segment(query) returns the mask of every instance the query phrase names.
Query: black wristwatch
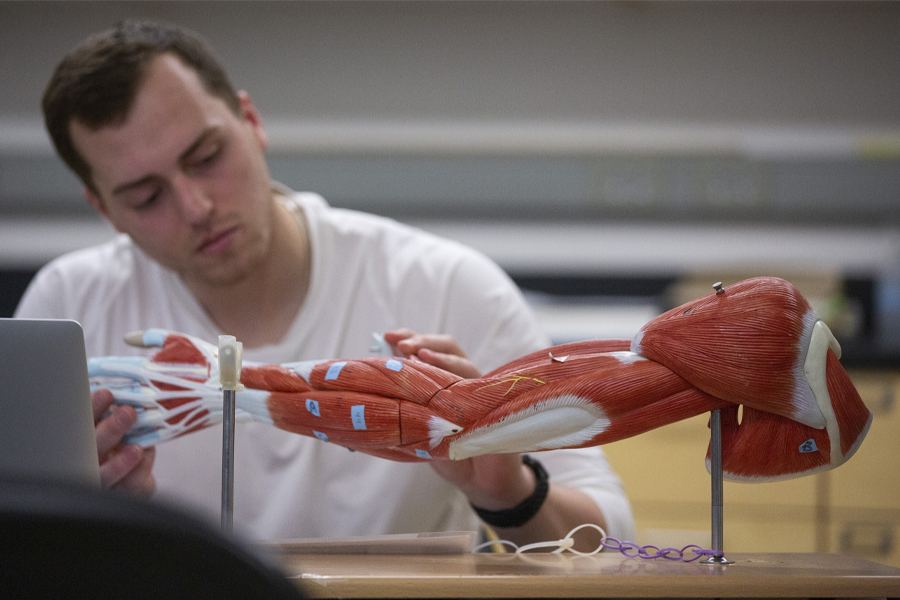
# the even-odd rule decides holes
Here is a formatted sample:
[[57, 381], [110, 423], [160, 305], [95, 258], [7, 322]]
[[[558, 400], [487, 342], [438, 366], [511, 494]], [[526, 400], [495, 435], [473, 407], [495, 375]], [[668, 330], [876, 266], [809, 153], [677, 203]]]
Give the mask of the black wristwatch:
[[542, 464], [525, 453], [522, 457], [523, 463], [532, 469], [536, 477], [537, 483], [535, 490], [531, 495], [516, 506], [508, 509], [493, 511], [487, 510], [472, 506], [477, 515], [487, 524], [496, 527], [503, 528], [520, 527], [529, 521], [538, 511], [546, 499], [549, 487], [548, 481], [549, 477]]

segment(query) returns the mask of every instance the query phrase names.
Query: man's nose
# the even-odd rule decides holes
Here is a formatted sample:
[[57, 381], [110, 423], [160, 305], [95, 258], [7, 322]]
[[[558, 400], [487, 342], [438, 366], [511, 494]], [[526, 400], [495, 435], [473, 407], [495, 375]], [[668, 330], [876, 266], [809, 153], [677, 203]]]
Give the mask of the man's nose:
[[202, 223], [208, 219], [213, 209], [213, 202], [206, 194], [202, 186], [186, 175], [179, 175], [173, 183], [176, 200], [183, 219], [190, 224]]

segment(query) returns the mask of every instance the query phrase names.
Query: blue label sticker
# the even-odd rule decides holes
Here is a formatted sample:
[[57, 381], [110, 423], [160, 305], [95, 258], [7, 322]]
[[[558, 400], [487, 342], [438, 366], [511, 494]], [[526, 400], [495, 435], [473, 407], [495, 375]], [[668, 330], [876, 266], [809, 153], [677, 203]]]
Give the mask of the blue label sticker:
[[814, 439], [809, 439], [799, 446], [799, 453], [806, 453], [817, 452], [818, 450], [817, 446]]
[[432, 457], [427, 451], [419, 449], [415, 450], [416, 455], [420, 457], [421, 458], [426, 458], [431, 459]]
[[347, 362], [343, 361], [344, 362], [337, 362], [331, 365], [328, 369], [324, 378], [326, 381], [331, 380], [337, 379], [342, 369], [346, 366]]
[[143, 343], [147, 346], [163, 346], [168, 335], [167, 332], [161, 329], [154, 329], [152, 328], [145, 331], [143, 335]]
[[315, 416], [320, 416], [319, 405], [317, 401], [310, 399], [306, 399], [306, 407], [309, 412]]
[[365, 430], [366, 428], [365, 417], [364, 413], [365, 405], [351, 406], [351, 418], [354, 429], [359, 430]]
[[385, 366], [389, 369], [393, 371], [397, 372], [402, 371], [403, 365], [400, 361], [394, 359], [390, 359], [386, 361]]
[[328, 438], [326, 434], [317, 431], [313, 431], [313, 434], [319, 439], [325, 442], [328, 442]]

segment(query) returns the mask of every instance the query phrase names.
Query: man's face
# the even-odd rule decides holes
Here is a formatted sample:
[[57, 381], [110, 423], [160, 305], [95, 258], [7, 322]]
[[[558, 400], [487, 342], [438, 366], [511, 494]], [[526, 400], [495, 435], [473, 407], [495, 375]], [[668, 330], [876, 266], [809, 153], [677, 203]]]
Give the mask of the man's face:
[[93, 131], [74, 120], [70, 126], [75, 147], [90, 165], [96, 192], [84, 191], [88, 200], [118, 231], [127, 233], [140, 248], [161, 264], [178, 272], [188, 283], [219, 285], [238, 282], [263, 261], [271, 241], [274, 206], [268, 173], [263, 154], [267, 138], [249, 97], [241, 93], [241, 116], [235, 115], [222, 100], [207, 93], [196, 74], [173, 55], [162, 55], [151, 62], [125, 122]]

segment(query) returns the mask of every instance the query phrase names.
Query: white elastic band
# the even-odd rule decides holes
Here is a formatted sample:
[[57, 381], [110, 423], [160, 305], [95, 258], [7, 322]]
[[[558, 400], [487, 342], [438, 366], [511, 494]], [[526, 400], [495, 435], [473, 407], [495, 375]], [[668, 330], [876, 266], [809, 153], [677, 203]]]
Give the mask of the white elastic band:
[[[558, 547], [552, 553], [558, 554], [567, 550], [579, 556], [589, 556], [594, 555], [602, 551], [604, 547], [602, 541], [607, 538], [606, 532], [598, 525], [591, 523], [585, 523], [574, 528], [562, 539], [554, 541], [537, 542], [525, 545], [520, 547], [513, 542], [506, 540], [494, 540], [483, 543], [475, 547], [473, 551], [477, 552], [481, 549], [488, 547], [494, 544], [501, 544], [510, 546], [514, 548], [517, 555], [534, 549], [552, 547]], [[590, 527], [598, 530], [601, 534], [601, 543], [596, 549], [588, 553], [578, 551], [573, 549], [575, 541], [572, 537], [574, 533], [586, 527]]]

